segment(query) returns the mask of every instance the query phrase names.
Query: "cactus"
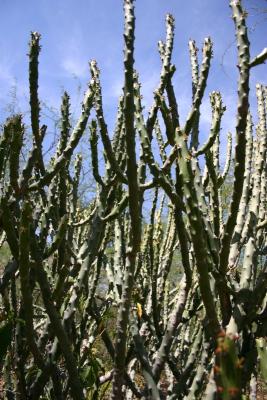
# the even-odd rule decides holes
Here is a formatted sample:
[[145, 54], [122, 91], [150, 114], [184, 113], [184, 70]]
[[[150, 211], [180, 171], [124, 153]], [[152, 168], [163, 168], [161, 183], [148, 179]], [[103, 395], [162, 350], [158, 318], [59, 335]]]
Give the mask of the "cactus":
[[[225, 166], [221, 165], [222, 122], [226, 106], [219, 91], [210, 92], [211, 120], [208, 137], [204, 141], [201, 132], [201, 107], [205, 94], [212, 61], [212, 38], [205, 38], [200, 61], [195, 40], [190, 40], [189, 45], [192, 79], [192, 100], [185, 123], [181, 123], [173, 78], [175, 71], [172, 55], [176, 22], [171, 14], [166, 15], [166, 39], [158, 43], [161, 69], [151, 108], [146, 118], [142, 100], [142, 88], [134, 63], [135, 29], [134, 0], [124, 0], [124, 78], [123, 95], [119, 97], [116, 123], [113, 133], [106, 124], [100, 71], [95, 60], [90, 61], [91, 77], [84, 98], [80, 117], [75, 125], [71, 124], [71, 100], [65, 91], [62, 97], [58, 140], [50, 161], [45, 158], [43, 147], [46, 126], [42, 125], [38, 90], [40, 85], [38, 68], [41, 37], [36, 31], [31, 34], [29, 56], [29, 80], [32, 147], [24, 159], [22, 155], [26, 132], [22, 115], [12, 115], [3, 125], [0, 141], [0, 251], [7, 251], [8, 261], [4, 267], [0, 281], [0, 330], [4, 339], [1, 356], [4, 386], [12, 398], [19, 392], [22, 399], [55, 398], [81, 399], [99, 396], [107, 389], [110, 398], [201, 399], [238, 399], [250, 392], [255, 398], [261, 372], [265, 381], [267, 280], [266, 263], [267, 204], [266, 197], [266, 121], [267, 89], [261, 84], [256, 85], [258, 122], [249, 110], [250, 71], [266, 60], [266, 49], [251, 59], [244, 9], [240, 0], [229, 1], [235, 26], [238, 51], [238, 94], [235, 153], [232, 158], [232, 136], [229, 132]], [[85, 160], [80, 153], [80, 140], [88, 136], [91, 158], [90, 176], [94, 182], [95, 192], [82, 201], [80, 196]], [[229, 208], [223, 199], [226, 187], [230, 193]], [[233, 182], [229, 184], [229, 171], [232, 167], [234, 172]]]
[[234, 399], [242, 399], [241, 388], [241, 371], [243, 367], [242, 364], [242, 359], [238, 358], [236, 349], [235, 340], [229, 336], [222, 332], [217, 340], [217, 347], [215, 351], [216, 356], [216, 360], [214, 368], [214, 372], [215, 378], [217, 384], [217, 388], [218, 398], [227, 399], [227, 400]]

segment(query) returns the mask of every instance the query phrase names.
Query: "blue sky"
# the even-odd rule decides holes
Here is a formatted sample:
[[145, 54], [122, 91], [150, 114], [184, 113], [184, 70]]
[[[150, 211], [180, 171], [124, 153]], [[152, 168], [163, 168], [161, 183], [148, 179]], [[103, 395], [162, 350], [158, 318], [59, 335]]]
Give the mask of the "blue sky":
[[[0, 0], [1, 23], [0, 28], [0, 117], [2, 122], [7, 113], [7, 105], [12, 103], [12, 93], [14, 98], [14, 87], [16, 87], [17, 105], [15, 111], [28, 112], [28, 61], [27, 56], [30, 31], [39, 31], [42, 35], [42, 49], [40, 57], [40, 99], [48, 106], [57, 110], [60, 106], [60, 99], [63, 89], [67, 90], [71, 95], [74, 114], [78, 115], [79, 105], [89, 77], [88, 60], [96, 59], [101, 70], [104, 106], [110, 128], [113, 128], [118, 96], [121, 92], [123, 77], [122, 53], [123, 49], [123, 0]], [[205, 36], [211, 36], [214, 43], [214, 53], [207, 91], [202, 107], [202, 138], [206, 138], [210, 117], [210, 110], [208, 92], [212, 90], [220, 90], [227, 108], [223, 122], [222, 141], [226, 138], [228, 130], [234, 131], [235, 118], [237, 77], [236, 58], [236, 49], [234, 41], [234, 27], [229, 6], [227, 0], [136, 0], [136, 67], [140, 75], [145, 104], [149, 109], [153, 91], [157, 86], [160, 68], [160, 61], [157, 50], [157, 40], [165, 38], [165, 13], [172, 13], [176, 21], [173, 62], [177, 68], [174, 80], [182, 121], [189, 110], [191, 98], [191, 77], [188, 48], [188, 39], [195, 39], [200, 50]], [[264, 19], [267, 15], [258, 14], [256, 8], [267, 8], [267, 0], [248, 0], [243, 3], [250, 13], [248, 23], [252, 31], [250, 35], [252, 57], [260, 52], [267, 44], [267, 25]], [[267, 64], [253, 69], [251, 79], [251, 103], [255, 111], [255, 82], [267, 84]], [[52, 113], [43, 106], [43, 113], [52, 117]]]

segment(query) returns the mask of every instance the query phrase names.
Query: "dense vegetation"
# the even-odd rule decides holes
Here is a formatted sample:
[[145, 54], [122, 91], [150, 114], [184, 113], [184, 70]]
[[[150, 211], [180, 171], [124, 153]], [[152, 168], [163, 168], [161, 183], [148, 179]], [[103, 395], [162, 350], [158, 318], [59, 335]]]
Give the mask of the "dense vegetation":
[[[212, 40], [205, 38], [200, 64], [196, 44], [192, 39], [189, 44], [192, 73], [192, 103], [185, 124], [181, 125], [172, 78], [176, 70], [171, 60], [174, 37], [174, 17], [166, 16], [166, 42], [158, 42], [162, 66], [158, 85], [148, 117], [144, 116], [139, 78], [134, 68], [134, 39], [135, 21], [133, 0], [124, 0], [125, 27], [124, 34], [124, 89], [118, 105], [117, 122], [111, 139], [103, 113], [100, 73], [95, 60], [90, 63], [91, 79], [84, 97], [80, 118], [73, 128], [70, 122], [70, 99], [66, 92], [62, 97], [60, 136], [55, 153], [48, 163], [44, 158], [43, 142], [47, 127], [40, 122], [40, 102], [38, 96], [38, 58], [40, 50], [40, 34], [32, 32], [29, 53], [29, 76], [32, 148], [24, 159], [25, 127], [21, 115], [13, 115], [4, 123], [0, 141], [1, 207], [0, 219], [1, 237], [1, 306], [0, 339], [1, 397], [7, 399], [115, 399], [256, 399], [259, 384], [267, 381], [267, 293], [266, 235], [267, 231], [266, 162], [267, 137], [266, 126], [267, 90], [261, 84], [257, 84], [258, 118], [254, 129], [249, 105], [250, 71], [267, 59], [267, 48], [255, 58], [251, 58], [244, 11], [240, 0], [230, 1], [236, 32], [239, 77], [237, 84], [238, 98], [234, 157], [232, 157], [232, 136], [228, 135], [227, 157], [223, 169], [220, 164], [220, 127], [225, 108], [220, 92], [211, 92], [210, 99], [212, 113], [210, 135], [203, 145], [199, 132], [200, 108], [204, 95], [212, 57]], [[97, 188], [94, 196], [86, 206], [79, 197], [80, 174], [83, 161], [77, 150], [79, 141], [89, 133], [92, 172]], [[150, 215], [144, 217], [144, 195], [151, 192]], [[104, 161], [99, 161], [99, 137], [103, 145]], [[231, 184], [228, 179], [229, 169], [232, 173]]]

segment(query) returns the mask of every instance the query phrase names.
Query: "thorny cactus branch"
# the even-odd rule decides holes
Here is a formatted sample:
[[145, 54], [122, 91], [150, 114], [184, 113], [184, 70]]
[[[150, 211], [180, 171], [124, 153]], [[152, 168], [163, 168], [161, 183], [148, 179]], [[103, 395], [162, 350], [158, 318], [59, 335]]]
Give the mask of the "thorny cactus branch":
[[41, 36], [38, 32], [32, 32], [31, 35], [30, 47], [29, 56], [29, 76], [30, 98], [31, 122], [33, 136], [37, 150], [37, 159], [38, 167], [41, 173], [44, 174], [45, 170], [42, 153], [42, 139], [40, 128], [40, 104], [38, 96], [38, 66], [39, 60], [38, 60], [41, 47], [39, 43]]
[[110, 163], [112, 168], [117, 174], [123, 183], [128, 183], [116, 160], [108, 134], [107, 127], [104, 117], [103, 111], [102, 100], [102, 94], [99, 77], [99, 73], [100, 73], [95, 60], [93, 60], [90, 65], [92, 76], [94, 80], [95, 96], [95, 107], [98, 121], [100, 129], [101, 137], [106, 154], [107, 157]]
[[267, 58], [267, 48], [264, 48], [262, 52], [253, 59], [250, 62], [249, 66], [250, 68], [254, 67], [263, 63], [265, 63], [265, 62]]
[[[174, 33], [174, 23], [175, 21], [173, 16], [167, 13], [166, 20], [166, 41], [162, 48], [162, 52], [160, 53], [162, 61], [162, 66], [160, 76], [160, 81], [157, 88], [155, 92], [162, 95], [166, 86], [168, 81], [169, 75], [172, 71], [171, 70], [171, 59], [173, 47]], [[153, 130], [156, 120], [157, 116], [158, 106], [156, 99], [155, 99], [153, 104], [152, 104], [146, 124], [146, 127], [149, 139], [151, 140]]]
[[82, 136], [85, 130], [93, 103], [93, 99], [94, 93], [92, 82], [91, 82], [87, 91], [85, 94], [82, 107], [82, 112], [80, 117], [72, 133], [64, 150], [61, 155], [57, 157], [52, 168], [46, 172], [44, 176], [40, 178], [38, 182], [32, 184], [29, 188], [31, 190], [35, 190], [43, 187], [46, 185], [48, 185], [57, 173], [64, 165], [67, 160], [70, 159]]
[[249, 48], [250, 44], [247, 35], [247, 31], [244, 14], [240, 1], [231, 1], [230, 5], [232, 9], [233, 17], [236, 29], [236, 34], [238, 49], [238, 67], [239, 71], [238, 94], [237, 119], [236, 128], [236, 138], [235, 161], [234, 174], [233, 193], [230, 206], [229, 215], [226, 222], [224, 232], [221, 240], [220, 261], [220, 268], [223, 274], [227, 271], [229, 253], [232, 236], [236, 222], [243, 187], [245, 166], [246, 131], [247, 119], [249, 108], [249, 71], [250, 53]]
[[[210, 66], [210, 62], [212, 57], [212, 42], [210, 38], [206, 38], [204, 42], [202, 54], [202, 63], [199, 74], [199, 78], [192, 104], [191, 110], [187, 118], [183, 131], [187, 137], [190, 133], [193, 128], [197, 133], [196, 126], [198, 123], [198, 116], [200, 107], [206, 87]], [[198, 144], [198, 137], [193, 140]]]
[[126, 148], [126, 171], [128, 184], [130, 224], [130, 229], [126, 253], [126, 258], [125, 273], [122, 291], [122, 297], [117, 322], [117, 335], [115, 347], [114, 367], [112, 393], [111, 398], [115, 400], [123, 399], [122, 388], [125, 364], [126, 348], [126, 332], [128, 323], [132, 292], [134, 283], [134, 277], [136, 258], [140, 246], [141, 234], [141, 220], [139, 203], [140, 199], [136, 159], [136, 150], [134, 122], [134, 35], [135, 27], [134, 4], [133, 0], [124, 0], [125, 21], [124, 40], [125, 40], [124, 57], [124, 115]]
[[26, 325], [25, 326], [27, 338], [31, 350], [33, 354], [34, 360], [39, 368], [44, 369], [45, 366], [44, 361], [38, 348], [34, 336], [33, 313], [33, 306], [32, 289], [30, 283], [30, 234], [29, 217], [31, 213], [31, 206], [29, 201], [25, 201], [23, 209], [21, 215], [20, 225], [19, 240], [19, 267], [21, 287], [22, 296], [25, 320]]

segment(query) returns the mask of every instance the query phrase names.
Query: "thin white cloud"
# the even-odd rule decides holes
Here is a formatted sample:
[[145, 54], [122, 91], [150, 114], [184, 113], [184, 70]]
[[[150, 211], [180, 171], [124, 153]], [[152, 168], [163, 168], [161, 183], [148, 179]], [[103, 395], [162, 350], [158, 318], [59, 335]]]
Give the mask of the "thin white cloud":
[[85, 56], [82, 46], [84, 43], [84, 39], [81, 30], [77, 25], [70, 31], [65, 39], [64, 45], [62, 42], [60, 47], [61, 51], [61, 57], [62, 61], [61, 66], [66, 73], [70, 75], [74, 75], [81, 79], [88, 77], [89, 73], [88, 61]]
[[14, 84], [14, 78], [8, 66], [3, 63], [0, 63], [0, 79], [2, 88], [6, 89], [7, 88]]
[[71, 56], [71, 55], [65, 58], [62, 62], [62, 66], [65, 71], [66, 72], [71, 75], [73, 75], [79, 78], [84, 78], [89, 75], [88, 74], [88, 65], [87, 67], [78, 55]]

